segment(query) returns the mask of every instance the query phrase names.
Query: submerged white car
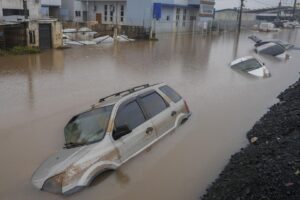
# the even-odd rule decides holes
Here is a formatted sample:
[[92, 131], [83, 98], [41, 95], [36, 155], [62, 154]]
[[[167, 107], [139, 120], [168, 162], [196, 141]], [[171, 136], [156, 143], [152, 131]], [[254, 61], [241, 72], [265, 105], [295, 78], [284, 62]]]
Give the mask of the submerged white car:
[[66, 143], [65, 148], [53, 155], [41, 164], [32, 177], [32, 184], [39, 189], [54, 193], [70, 194], [90, 184], [96, 176], [107, 170], [113, 170], [115, 169], [147, 148], [180, 125], [185, 123], [191, 115], [187, 104], [182, 97], [166, 84], [147, 85], [147, 84], [136, 87], [109, 96], [100, 100], [98, 104], [93, 105], [91, 109], [84, 112], [73, 117], [67, 124], [64, 131]]
[[230, 65], [231, 68], [240, 71], [245, 72], [249, 74], [254, 76], [263, 78], [266, 77], [270, 77], [271, 75], [268, 69], [265, 67], [264, 63], [262, 63], [252, 56], [249, 56], [245, 57], [239, 58], [231, 62]]

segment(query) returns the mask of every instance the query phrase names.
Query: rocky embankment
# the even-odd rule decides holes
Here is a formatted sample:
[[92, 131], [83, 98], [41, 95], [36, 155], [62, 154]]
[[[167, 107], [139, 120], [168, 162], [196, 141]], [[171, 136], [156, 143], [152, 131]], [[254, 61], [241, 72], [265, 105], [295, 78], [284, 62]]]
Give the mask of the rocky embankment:
[[205, 200], [300, 200], [300, 80], [279, 95], [280, 102], [271, 107], [267, 114], [262, 117], [247, 134], [249, 141], [249, 145], [231, 157], [229, 164], [225, 168], [216, 181], [207, 189], [207, 193], [200, 199]]

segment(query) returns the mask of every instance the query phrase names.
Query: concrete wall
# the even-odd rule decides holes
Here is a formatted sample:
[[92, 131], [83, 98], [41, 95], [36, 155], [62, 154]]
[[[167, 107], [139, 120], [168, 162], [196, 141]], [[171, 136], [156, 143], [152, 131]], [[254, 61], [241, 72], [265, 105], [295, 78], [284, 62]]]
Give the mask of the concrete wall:
[[152, 16], [152, 0], [128, 0], [127, 3], [127, 11], [126, 20], [127, 25], [142, 26], [148, 28], [151, 26]]
[[1, 11], [3, 8], [14, 9], [23, 9], [23, 1], [21, 0], [2, 0], [0, 1], [0, 5]]
[[[85, 4], [81, 1], [74, 1], [74, 8], [73, 12], [70, 13], [71, 15], [72, 20], [76, 22], [83, 22], [83, 12], [85, 9]], [[79, 11], [81, 12], [81, 16], [77, 17], [75, 14], [75, 11]]]
[[62, 3], [62, 0], [41, 0], [41, 5], [48, 6], [59, 6], [60, 7]]
[[[58, 21], [53, 20], [49, 21], [42, 21], [36, 20], [38, 21], [31, 21], [28, 23], [27, 34], [27, 45], [31, 47], [39, 47], [39, 25], [40, 23], [45, 24], [49, 23], [51, 26], [52, 34], [51, 32], [52, 38], [52, 48], [57, 48], [62, 46], [62, 34], [63, 36], [62, 29], [62, 24]], [[35, 36], [35, 43], [30, 43], [30, 36], [29, 31], [34, 32]]]
[[3, 15], [2, 6], [2, 1], [0, 1], [0, 21], [4, 20], [3, 19]]
[[61, 9], [63, 11], [60, 11], [66, 15], [63, 15], [62, 18], [64, 21], [71, 21], [73, 20], [74, 12], [74, 0], [62, 0]]
[[[33, 21], [29, 23], [28, 22], [28, 27], [26, 31], [27, 33], [27, 45], [30, 47], [39, 47], [39, 27], [37, 22], [33, 22]], [[34, 33], [35, 39], [35, 43], [30, 43], [30, 37], [29, 33], [31, 33], [29, 32]]]
[[62, 28], [62, 24], [58, 21], [56, 21], [52, 23], [52, 47], [55, 48], [61, 47], [63, 45], [62, 34], [63, 36]]

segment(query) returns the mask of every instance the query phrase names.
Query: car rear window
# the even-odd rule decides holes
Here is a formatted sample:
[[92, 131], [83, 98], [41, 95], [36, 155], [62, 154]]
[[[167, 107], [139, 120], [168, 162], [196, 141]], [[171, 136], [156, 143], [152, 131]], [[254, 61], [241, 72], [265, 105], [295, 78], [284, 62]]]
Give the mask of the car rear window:
[[256, 59], [252, 58], [253, 59], [249, 59], [245, 61], [238, 63], [232, 66], [233, 69], [236, 69], [248, 72], [249, 71], [251, 71], [262, 67], [262, 66]]
[[115, 121], [115, 126], [118, 127], [125, 125], [129, 125], [127, 126], [132, 130], [144, 122], [145, 122], [145, 118], [143, 114], [141, 109], [136, 101], [133, 101], [121, 107], [118, 112]]
[[269, 55], [276, 56], [281, 54], [285, 52], [285, 50], [282, 46], [275, 44], [274, 45], [266, 48], [262, 50], [261, 49], [261, 53], [267, 54]]
[[177, 92], [168, 86], [166, 85], [167, 86], [163, 86], [159, 88], [163, 93], [169, 97], [172, 101], [176, 103], [177, 102], [181, 100], [182, 98]]
[[150, 116], [148, 117], [153, 117], [158, 114], [164, 110], [168, 107], [166, 103], [162, 97], [156, 92], [154, 92], [142, 97], [141, 96], [141, 101], [143, 105], [143, 106], [146, 110], [146, 111]]

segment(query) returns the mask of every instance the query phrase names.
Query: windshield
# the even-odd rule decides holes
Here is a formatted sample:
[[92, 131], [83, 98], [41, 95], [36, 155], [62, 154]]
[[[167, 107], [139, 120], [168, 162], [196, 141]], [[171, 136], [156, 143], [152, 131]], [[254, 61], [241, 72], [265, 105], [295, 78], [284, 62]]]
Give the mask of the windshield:
[[65, 128], [64, 131], [66, 143], [66, 147], [68, 148], [77, 146], [84, 145], [100, 141], [105, 137], [106, 130], [110, 116], [113, 106], [105, 106], [107, 107], [98, 108], [78, 115], [72, 118]]
[[236, 64], [232, 66], [232, 68], [244, 71], [251, 71], [262, 67], [262, 66], [256, 59], [252, 58], [252, 59], [247, 60]]

